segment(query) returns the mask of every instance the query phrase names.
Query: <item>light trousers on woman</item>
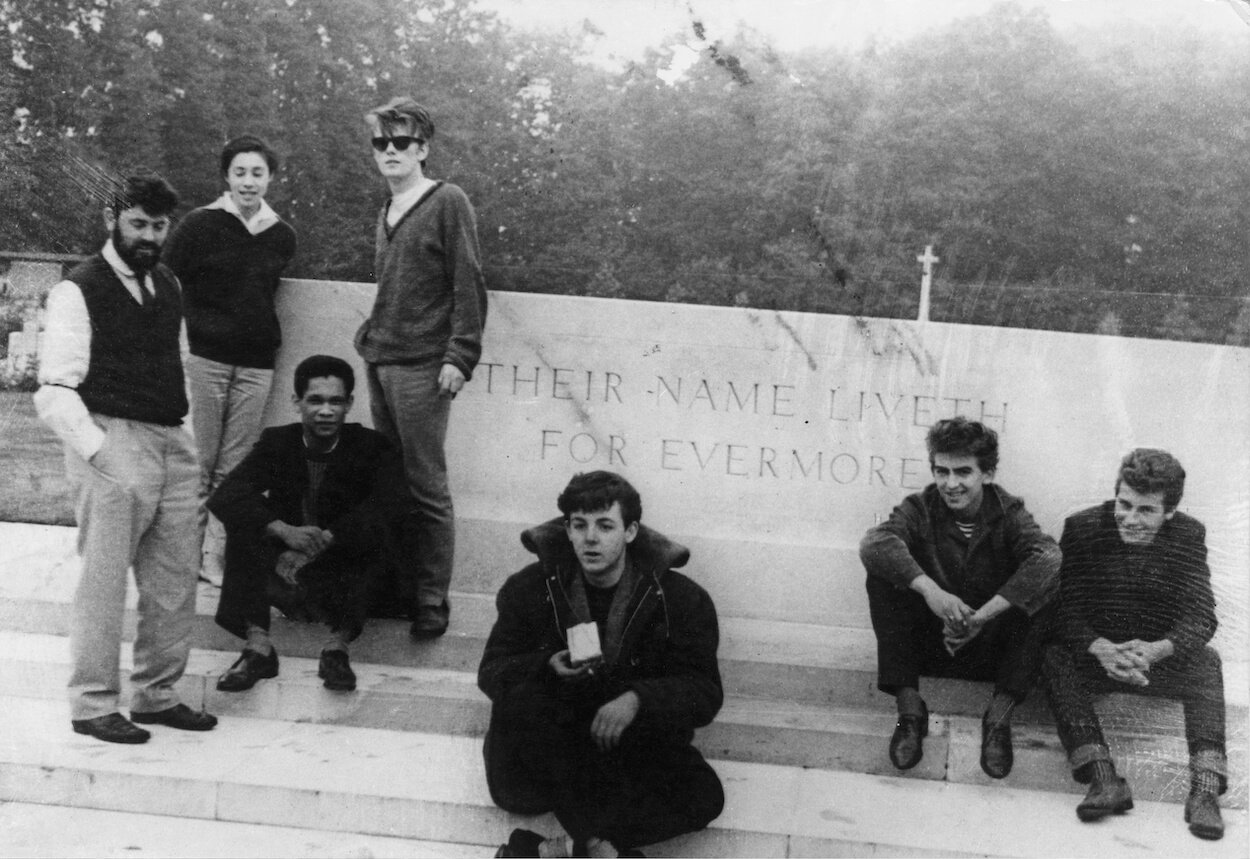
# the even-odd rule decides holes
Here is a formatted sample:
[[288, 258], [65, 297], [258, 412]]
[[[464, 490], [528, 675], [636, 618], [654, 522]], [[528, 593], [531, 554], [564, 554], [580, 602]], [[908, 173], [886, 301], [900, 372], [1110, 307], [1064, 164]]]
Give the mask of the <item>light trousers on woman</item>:
[[[273, 370], [229, 365], [191, 354], [186, 367], [192, 401], [191, 412], [201, 471], [201, 498], [207, 498], [233, 469], [244, 459], [259, 435], [273, 377]], [[224, 562], [225, 533], [219, 520], [209, 515], [202, 550], [202, 576], [219, 585]]]

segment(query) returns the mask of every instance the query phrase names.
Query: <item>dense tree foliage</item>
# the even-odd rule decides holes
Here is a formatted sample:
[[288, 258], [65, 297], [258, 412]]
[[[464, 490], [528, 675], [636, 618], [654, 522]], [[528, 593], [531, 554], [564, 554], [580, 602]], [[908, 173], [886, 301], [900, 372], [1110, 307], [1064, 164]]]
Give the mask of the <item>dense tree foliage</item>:
[[477, 206], [492, 288], [885, 316], [915, 316], [919, 250], [932, 243], [940, 257], [932, 315], [948, 320], [1250, 344], [1250, 28], [1221, 40], [1175, 30], [1061, 34], [1041, 14], [1008, 4], [904, 44], [785, 55], [747, 28], [726, 42], [708, 42], [698, 21], [671, 39], [703, 48], [700, 60], [682, 75], [667, 75], [672, 45], [658, 45], [622, 71], [586, 60], [592, 29], [555, 35], [520, 33], [464, 0], [0, 0], [0, 36], [10, 42], [0, 65], [0, 102], [14, 107], [0, 145], [0, 250], [82, 252], [99, 242], [99, 200], [109, 176], [141, 164], [167, 174], [190, 208], [221, 192], [216, 157], [223, 140], [246, 131], [267, 136], [286, 157], [270, 201], [300, 232], [296, 277], [370, 279], [373, 218], [386, 191], [374, 172], [361, 119], [364, 109], [402, 92], [429, 104], [438, 125], [429, 171], [465, 186]]

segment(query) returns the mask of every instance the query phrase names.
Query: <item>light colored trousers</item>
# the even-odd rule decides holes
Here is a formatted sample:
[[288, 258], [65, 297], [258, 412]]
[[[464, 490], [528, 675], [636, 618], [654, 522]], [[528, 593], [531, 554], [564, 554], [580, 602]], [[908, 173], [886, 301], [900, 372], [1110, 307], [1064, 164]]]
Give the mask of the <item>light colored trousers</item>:
[[416, 364], [368, 364], [367, 373], [372, 419], [376, 429], [401, 450], [407, 484], [414, 507], [404, 521], [402, 557], [412, 560], [408, 581], [400, 583], [403, 592], [420, 605], [439, 606], [446, 600], [452, 575], [455, 543], [454, 509], [449, 487], [444, 449], [451, 399], [439, 397], [438, 378], [443, 361], [438, 360]]
[[[201, 468], [200, 491], [205, 499], [218, 487], [229, 473], [243, 461], [258, 437], [273, 378], [273, 370], [228, 365], [190, 354], [185, 365], [192, 399], [192, 421]], [[209, 515], [203, 549], [204, 553], [216, 557], [218, 565], [224, 554], [225, 534], [220, 522]]]
[[139, 619], [134, 648], [131, 712], [156, 712], [179, 703], [173, 687], [185, 671], [195, 610], [196, 583], [201, 537], [198, 465], [192, 439], [183, 427], [171, 427], [99, 415], [92, 416], [107, 433], [104, 444], [90, 463], [66, 447], [67, 472], [75, 497], [82, 571], [74, 599], [71, 633], [72, 672], [69, 687], [73, 720], [89, 719], [118, 711], [120, 655], [128, 571], [132, 566], [139, 595]]

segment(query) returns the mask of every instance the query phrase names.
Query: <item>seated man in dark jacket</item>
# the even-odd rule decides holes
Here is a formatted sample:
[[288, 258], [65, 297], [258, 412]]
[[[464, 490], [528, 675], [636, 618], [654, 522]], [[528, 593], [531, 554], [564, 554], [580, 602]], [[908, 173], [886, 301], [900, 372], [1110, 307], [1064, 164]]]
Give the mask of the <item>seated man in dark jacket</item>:
[[1185, 473], [1179, 462], [1166, 451], [1141, 448], [1131, 452], [1122, 460], [1113, 499], [1067, 518], [1062, 536], [1061, 598], [1055, 625], [1055, 639], [1044, 650], [1044, 673], [1059, 734], [1077, 781], [1091, 784], [1086, 798], [1076, 808], [1081, 821], [1093, 821], [1134, 807], [1128, 783], [1117, 775], [1092, 702], [1093, 696], [1113, 690], [1182, 700], [1190, 762], [1191, 789], [1184, 816], [1195, 836], [1220, 839], [1224, 829], [1216, 797], [1226, 789], [1225, 708], [1221, 659], [1208, 644], [1217, 627], [1203, 524], [1176, 509], [1183, 494]]
[[870, 529], [861, 542], [860, 555], [866, 569], [870, 613], [878, 647], [878, 688], [896, 697], [898, 719], [889, 747], [890, 759], [898, 769], [911, 769], [921, 760], [928, 727], [928, 708], [918, 692], [920, 675], [993, 681], [995, 691], [982, 720], [981, 768], [992, 778], [1005, 778], [1013, 764], [1010, 719], [1013, 707], [1027, 696], [1039, 672], [1041, 651], [1050, 612], [1047, 607], [1056, 590], [1060, 553], [1055, 541], [1040, 530], [1021, 500], [991, 482], [998, 462], [997, 433], [980, 423], [957, 417], [937, 422], [928, 432], [927, 443], [934, 484], [904, 499], [885, 522]]
[[230, 473], [208, 501], [208, 508], [224, 523], [227, 535], [224, 578], [216, 618], [218, 625], [247, 641], [240, 658], [218, 679], [217, 689], [230, 692], [248, 690], [260, 679], [278, 676], [278, 656], [269, 638], [271, 601], [285, 608], [304, 603], [330, 626], [331, 634], [320, 656], [319, 675], [328, 689], [353, 690], [357, 682], [348, 660], [348, 643], [361, 633], [372, 589], [384, 568], [381, 549], [385, 528], [403, 507], [402, 467], [397, 454], [381, 433], [344, 421], [353, 401], [354, 373], [350, 365], [337, 357], [318, 355], [304, 360], [295, 370], [293, 401], [302, 421], [265, 430], [245, 460]]
[[671, 568], [685, 565], [690, 552], [640, 523], [641, 503], [637, 491], [619, 475], [601, 471], [576, 475], [557, 501], [563, 516], [523, 532], [522, 543], [540, 559], [507, 579], [497, 597], [498, 614], [479, 668], [478, 683], [494, 704], [484, 750], [488, 785], [495, 803], [506, 810], [530, 815], [552, 810], [569, 836], [547, 839], [527, 830], [516, 829], [498, 856], [598, 856], [639, 855], [634, 848], [703, 828], [721, 813], [724, 797], [718, 776], [691, 745], [694, 728], [709, 724], [723, 703], [717, 658], [718, 622], [712, 599], [700, 586]]

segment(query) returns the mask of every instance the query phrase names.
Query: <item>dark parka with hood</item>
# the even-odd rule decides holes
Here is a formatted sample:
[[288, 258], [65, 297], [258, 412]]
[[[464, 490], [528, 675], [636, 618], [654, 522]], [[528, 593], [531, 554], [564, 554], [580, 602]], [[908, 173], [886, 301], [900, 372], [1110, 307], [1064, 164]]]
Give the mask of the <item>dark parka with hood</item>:
[[[571, 583], [581, 570], [560, 517], [523, 532], [522, 544], [537, 555], [539, 560], [508, 578], [497, 597], [498, 618], [489, 637], [479, 669], [478, 685], [492, 701], [492, 727], [507, 711], [511, 695], [535, 684], [554, 697], [567, 699], [569, 718], [591, 717], [597, 708], [631, 689], [640, 697], [638, 716], [625, 733], [655, 746], [657, 755], [666, 747], [689, 745], [695, 728], [709, 724], [722, 705], [723, 693], [716, 655], [719, 635], [715, 605], [702, 587], [673, 569], [688, 562], [689, 550], [642, 524], [627, 554], [636, 575], [615, 660], [605, 640], [605, 664], [588, 680], [575, 684], [563, 683], [547, 665], [552, 655], [568, 647], [567, 629], [579, 622], [571, 600]], [[487, 738], [487, 757], [509, 757], [512, 752]]]

